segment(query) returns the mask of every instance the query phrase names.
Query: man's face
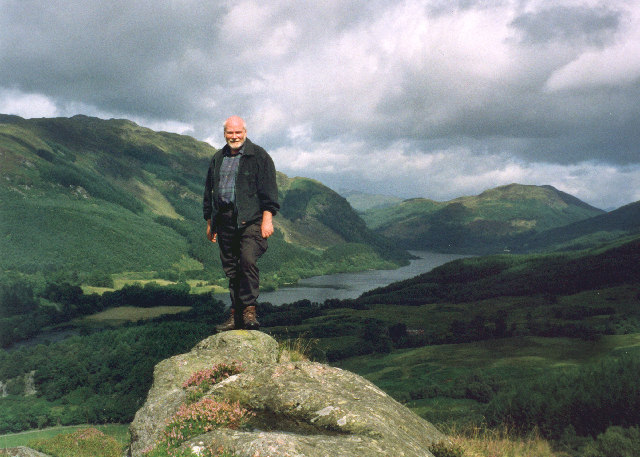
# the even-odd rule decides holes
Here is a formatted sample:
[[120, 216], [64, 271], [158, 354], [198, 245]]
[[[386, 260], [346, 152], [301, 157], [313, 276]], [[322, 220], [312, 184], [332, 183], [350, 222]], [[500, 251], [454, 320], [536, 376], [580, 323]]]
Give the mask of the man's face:
[[226, 142], [230, 147], [231, 149], [236, 151], [240, 149], [245, 141], [246, 137], [246, 130], [241, 122], [229, 121], [226, 125], [224, 130], [224, 134]]

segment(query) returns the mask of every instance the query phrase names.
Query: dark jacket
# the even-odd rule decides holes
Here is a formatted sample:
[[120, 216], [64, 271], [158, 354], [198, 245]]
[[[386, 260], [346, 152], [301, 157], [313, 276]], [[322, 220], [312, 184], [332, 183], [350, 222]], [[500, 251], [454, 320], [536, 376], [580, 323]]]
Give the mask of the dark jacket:
[[[271, 158], [263, 148], [246, 139], [243, 154], [240, 160], [235, 186], [235, 211], [237, 215], [238, 227], [245, 226], [262, 218], [263, 211], [269, 211], [275, 215], [279, 209], [275, 167]], [[211, 160], [205, 184], [203, 203], [203, 214], [205, 220], [212, 219], [215, 228], [215, 217], [218, 211], [218, 195], [220, 175], [220, 170], [224, 153], [230, 149], [226, 144], [222, 149], [216, 152]]]

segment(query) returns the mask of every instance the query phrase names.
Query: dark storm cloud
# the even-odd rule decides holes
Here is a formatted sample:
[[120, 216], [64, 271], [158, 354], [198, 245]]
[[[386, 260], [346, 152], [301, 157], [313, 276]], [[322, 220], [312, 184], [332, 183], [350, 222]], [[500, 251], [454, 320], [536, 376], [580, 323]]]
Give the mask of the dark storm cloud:
[[[215, 28], [206, 19], [215, 18], [220, 11], [216, 8], [197, 9], [173, 8], [167, 2], [132, 2], [128, 1], [86, 2], [52, 1], [48, 2], [12, 1], [3, 3], [1, 16], [1, 48], [3, 64], [0, 68], [0, 80], [3, 85], [24, 91], [45, 93], [60, 102], [73, 101], [93, 105], [107, 111], [144, 114], [152, 116], [181, 115], [194, 107], [196, 87], [201, 87], [211, 70], [203, 71], [203, 63], [199, 58], [202, 51], [215, 49]], [[192, 66], [193, 72], [183, 70]], [[210, 43], [206, 37], [214, 37]]]
[[[186, 132], [220, 147], [222, 122], [229, 114], [240, 114], [249, 122], [249, 136], [273, 151], [280, 169], [289, 174], [322, 178], [336, 187], [343, 181], [360, 182], [369, 189], [382, 188], [409, 196], [453, 197], [512, 182], [550, 184], [604, 207], [640, 196], [640, 122], [640, 5], [624, 0], [557, 0], [403, 0], [398, 2], [353, 0], [323, 0], [319, 2], [240, 0], [236, 1], [158, 0], [71, 1], [0, 0], [0, 110], [30, 116], [87, 114], [105, 117], [126, 117], [153, 128]], [[622, 195], [594, 193], [605, 179], [637, 184]], [[387, 155], [402, 156], [402, 167], [388, 171]], [[577, 177], [589, 176], [591, 184], [577, 184]]]

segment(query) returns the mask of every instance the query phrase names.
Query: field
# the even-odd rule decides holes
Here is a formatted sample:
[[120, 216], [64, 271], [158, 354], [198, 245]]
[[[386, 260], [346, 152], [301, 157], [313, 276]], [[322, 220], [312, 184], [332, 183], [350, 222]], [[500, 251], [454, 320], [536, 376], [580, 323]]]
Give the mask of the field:
[[[118, 290], [130, 285], [137, 285], [144, 286], [148, 284], [154, 284], [160, 286], [175, 286], [177, 281], [156, 278], [157, 272], [152, 271], [146, 272], [128, 272], [110, 275], [113, 282], [113, 287], [103, 287], [87, 285], [82, 285], [82, 289], [85, 294], [101, 294]], [[229, 289], [216, 284], [210, 284], [201, 280], [194, 279], [185, 281], [190, 287], [190, 292], [196, 294], [212, 292], [213, 293], [220, 293], [225, 292]]]
[[340, 367], [360, 374], [383, 388], [387, 392], [400, 394], [410, 385], [434, 382], [442, 383], [451, 382], [462, 374], [471, 370], [483, 370], [517, 379], [524, 378], [560, 367], [575, 366], [599, 360], [603, 357], [619, 352], [640, 349], [640, 334], [603, 336], [599, 342], [565, 338], [528, 337], [499, 339], [462, 344], [430, 346], [414, 349], [399, 350], [387, 355], [382, 355], [357, 357], [343, 361]]
[[336, 364], [341, 368], [356, 372], [380, 387], [395, 398], [404, 400], [407, 406], [419, 415], [434, 423], [463, 425], [470, 423], [477, 425], [482, 422], [480, 402], [466, 398], [449, 398], [435, 395], [431, 398], [412, 400], [421, 389], [450, 387], [454, 391], [456, 384], [467, 385], [476, 378], [485, 380], [517, 382], [568, 366], [579, 366], [597, 361], [607, 356], [640, 351], [640, 334], [603, 336], [598, 342], [566, 338], [547, 338], [535, 337], [507, 338], [463, 344], [430, 346], [396, 351], [386, 354], [351, 358]]
[[[47, 428], [42, 430], [34, 430], [12, 434], [9, 434], [0, 436], [0, 449], [12, 448], [22, 446], [28, 446], [31, 441], [45, 439], [49, 439], [63, 433], [70, 433], [83, 428], [89, 427], [89, 425], [76, 425], [72, 426], [63, 426]], [[129, 437], [128, 424], [108, 424], [104, 425], [91, 425], [107, 435], [111, 436], [124, 445], [128, 443]]]
[[87, 321], [91, 323], [97, 323], [113, 325], [118, 325], [127, 322], [134, 322], [152, 319], [168, 314], [175, 314], [191, 310], [191, 307], [181, 306], [161, 306], [150, 308], [144, 308], [129, 306], [124, 306], [113, 308], [85, 317], [81, 321]]

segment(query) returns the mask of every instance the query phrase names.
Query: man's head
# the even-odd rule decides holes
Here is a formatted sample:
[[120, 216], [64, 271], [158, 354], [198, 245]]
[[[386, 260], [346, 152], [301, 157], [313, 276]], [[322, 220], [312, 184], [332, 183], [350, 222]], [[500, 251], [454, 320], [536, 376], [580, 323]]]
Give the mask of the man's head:
[[224, 135], [226, 143], [228, 144], [233, 151], [238, 151], [244, 143], [246, 139], [246, 125], [243, 119], [238, 116], [231, 116], [224, 122]]

